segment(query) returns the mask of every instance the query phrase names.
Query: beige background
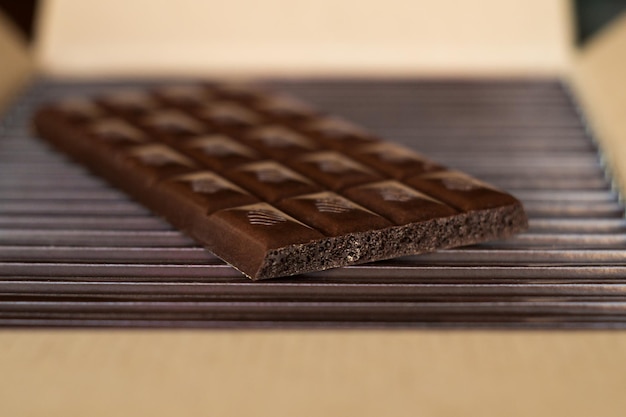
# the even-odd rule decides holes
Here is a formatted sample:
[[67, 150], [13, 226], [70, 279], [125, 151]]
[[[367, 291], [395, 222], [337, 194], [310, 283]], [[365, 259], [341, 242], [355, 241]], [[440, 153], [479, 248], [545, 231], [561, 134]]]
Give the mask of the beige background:
[[226, 1], [164, 0], [49, 0], [42, 16], [38, 50], [39, 64], [48, 73], [82, 75], [122, 73], [158, 74], [169, 73], [219, 74], [228, 76], [280, 75], [403, 75], [421, 73], [449, 74], [556, 73], [568, 67], [571, 32], [569, 3], [565, 0], [455, 0], [433, 1], [395, 0], [358, 1], [354, 0], [231, 0]]
[[[403, 416], [623, 416], [626, 405], [626, 332], [368, 331], [21, 331], [0, 331], [0, 414], [10, 416], [100, 416], [111, 415], [156, 416], [188, 415], [243, 416]], [[397, 1], [375, 3], [358, 10], [382, 24], [360, 41], [351, 22], [346, 30], [345, 19], [355, 9], [341, 8], [321, 31], [303, 21], [295, 21], [287, 27], [268, 24], [277, 11], [310, 9], [306, 14], [315, 20], [326, 19], [312, 3], [262, 1], [268, 7], [261, 13], [239, 13], [240, 2], [107, 1], [47, 1], [37, 53], [41, 72], [70, 75], [178, 72], [180, 67], [191, 73], [203, 71], [243, 76], [262, 73], [293, 74], [451, 74], [489, 75], [559, 73], [577, 74], [576, 83], [589, 106], [598, 130], [602, 129], [606, 150], [623, 149], [624, 127], [624, 45], [626, 22], [621, 22], [570, 63], [568, 11], [564, 1], [485, 1], [477, 13], [465, 1], [431, 2], [403, 2], [403, 10], [382, 8]], [[28, 53], [0, 19], [0, 88], [14, 90], [29, 71]], [[209, 40], [179, 49], [175, 44], [199, 33]], [[232, 36], [227, 18], [245, 29], [240, 36]], [[259, 58], [273, 47], [271, 62]], [[182, 24], [169, 18], [189, 14]], [[333, 41], [340, 35], [346, 36], [343, 45]], [[321, 46], [314, 45], [313, 36], [321, 36]], [[351, 58], [341, 51], [355, 50]], [[330, 0], [318, 2], [328, 8]], [[615, 155], [616, 165], [624, 159]]]

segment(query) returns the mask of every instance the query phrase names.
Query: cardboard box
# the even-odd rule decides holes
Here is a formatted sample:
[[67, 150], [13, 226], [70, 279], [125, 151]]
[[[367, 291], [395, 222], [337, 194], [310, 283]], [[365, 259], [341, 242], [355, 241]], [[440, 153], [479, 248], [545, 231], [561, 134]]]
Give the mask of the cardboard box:
[[[423, 415], [428, 416], [478, 415], [483, 416], [621, 416], [626, 408], [626, 336], [623, 332], [389, 331], [11, 331], [0, 331], [0, 410], [3, 415], [98, 415], [339, 416]], [[444, 76], [508, 77], [513, 76], [560, 76], [575, 87], [621, 185], [626, 184], [626, 118], [622, 112], [626, 105], [626, 15], [580, 51], [573, 47], [570, 3], [558, 0], [417, 2], [394, 0], [361, 3], [353, 0], [308, 2], [279, 0], [214, 2], [176, 1], [50, 1], [43, 3], [36, 46], [30, 51], [0, 15], [0, 93], [6, 98], [33, 76], [86, 77], [120, 76], [205, 75], [242, 78], [262, 76], [349, 76], [353, 77]]]

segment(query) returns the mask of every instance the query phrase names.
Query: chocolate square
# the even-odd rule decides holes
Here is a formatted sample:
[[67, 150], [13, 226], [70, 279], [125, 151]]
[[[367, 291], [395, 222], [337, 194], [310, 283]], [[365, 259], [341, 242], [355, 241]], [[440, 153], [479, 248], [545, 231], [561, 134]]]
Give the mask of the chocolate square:
[[324, 191], [319, 193], [303, 195], [282, 200], [276, 204], [279, 208], [305, 223], [321, 231], [327, 236], [338, 236], [350, 233], [364, 232], [370, 230], [374, 230], [392, 226], [389, 221], [365, 208], [333, 192]]
[[520, 204], [515, 198], [508, 194], [491, 187], [480, 181], [465, 174], [455, 171], [441, 171], [434, 173], [413, 177], [406, 180], [407, 184], [442, 201], [459, 210], [466, 211], [482, 210], [495, 208], [509, 205]]
[[382, 177], [369, 168], [347, 156], [334, 151], [323, 151], [304, 154], [291, 161], [286, 161], [293, 169], [309, 177], [328, 188], [334, 190], [339, 190], [356, 185], [368, 182], [380, 180]]
[[368, 165], [377, 171], [397, 179], [401, 179], [419, 174], [441, 170], [445, 169], [442, 165], [438, 164], [411, 150], [402, 146], [385, 142], [380, 142], [360, 147], [352, 148], [349, 152], [352, 157]]
[[227, 177], [252, 193], [270, 202], [274, 202], [289, 197], [319, 191], [321, 191], [321, 188], [305, 177], [278, 163], [273, 161], [261, 161], [244, 165], [224, 173]]
[[419, 222], [441, 217], [451, 216], [457, 213], [455, 209], [429, 196], [395, 180], [389, 180], [378, 182], [370, 183], [345, 190], [344, 194], [353, 200], [399, 225], [415, 222]]
[[183, 149], [188, 151], [193, 154], [196, 160], [200, 161], [212, 169], [220, 172], [231, 169], [240, 165], [258, 160], [262, 157], [254, 150], [227, 135], [219, 134], [212, 135], [202, 136], [186, 142], [181, 145]]
[[273, 124], [274, 125], [265, 125], [253, 128], [245, 134], [244, 139], [249, 145], [264, 153], [280, 160], [288, 158], [293, 158], [295, 155], [317, 149], [318, 146], [309, 138], [304, 135], [285, 126]]

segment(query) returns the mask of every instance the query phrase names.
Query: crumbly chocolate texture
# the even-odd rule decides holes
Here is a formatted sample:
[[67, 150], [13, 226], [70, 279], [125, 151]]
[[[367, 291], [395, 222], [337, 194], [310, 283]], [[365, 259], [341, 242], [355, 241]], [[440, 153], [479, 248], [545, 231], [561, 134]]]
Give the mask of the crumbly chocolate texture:
[[37, 131], [43, 137], [131, 195], [252, 279], [279, 277], [419, 253], [506, 237], [528, 227], [522, 204], [512, 196], [460, 172], [453, 171], [409, 149], [384, 141], [365, 129], [340, 118], [324, 115], [298, 100], [247, 86], [207, 84], [203, 85], [169, 85], [149, 90], [113, 91], [91, 98], [74, 98], [42, 106], [34, 120]]

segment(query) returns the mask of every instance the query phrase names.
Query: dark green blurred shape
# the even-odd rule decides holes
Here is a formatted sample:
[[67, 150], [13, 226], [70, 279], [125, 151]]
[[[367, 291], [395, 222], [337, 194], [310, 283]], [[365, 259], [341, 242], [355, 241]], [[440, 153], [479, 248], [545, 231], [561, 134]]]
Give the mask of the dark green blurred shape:
[[577, 16], [577, 41], [579, 45], [582, 45], [607, 24], [620, 14], [626, 10], [626, 0], [575, 0], [575, 8]]

